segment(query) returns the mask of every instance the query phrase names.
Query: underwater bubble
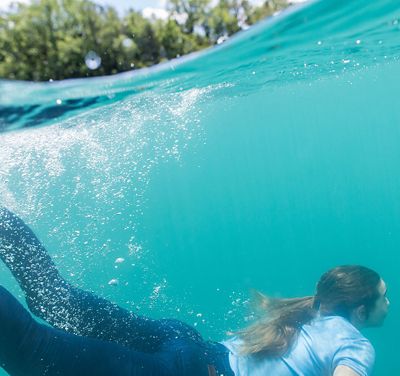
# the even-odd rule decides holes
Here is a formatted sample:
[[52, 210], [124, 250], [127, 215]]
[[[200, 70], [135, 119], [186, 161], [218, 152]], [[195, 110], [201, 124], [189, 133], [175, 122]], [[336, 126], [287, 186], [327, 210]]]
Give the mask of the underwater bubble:
[[129, 243], [128, 245], [129, 255], [138, 255], [142, 250], [142, 246], [134, 243]]
[[119, 284], [119, 280], [115, 278], [113, 279], [111, 279], [108, 283], [108, 285], [115, 286]]
[[116, 258], [115, 263], [118, 264], [122, 263], [126, 260], [124, 258], [120, 257], [118, 258]]
[[85, 63], [88, 68], [92, 70], [98, 69], [100, 67], [101, 63], [101, 57], [96, 54], [96, 52], [92, 51], [90, 51], [86, 54], [85, 59]]
[[62, 100], [61, 99], [57, 99], [56, 102], [57, 105], [61, 105], [62, 104]]

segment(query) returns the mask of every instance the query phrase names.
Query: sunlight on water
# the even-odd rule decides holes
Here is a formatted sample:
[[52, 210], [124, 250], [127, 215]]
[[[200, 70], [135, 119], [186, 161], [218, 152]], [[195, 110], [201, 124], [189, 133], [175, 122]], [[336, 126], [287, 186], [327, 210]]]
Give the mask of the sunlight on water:
[[[74, 197], [89, 193], [101, 205], [106, 203], [111, 204], [110, 197], [124, 198], [124, 189], [131, 189], [133, 184], [138, 192], [148, 183], [148, 176], [152, 166], [164, 159], [173, 158], [179, 160], [181, 150], [187, 148], [187, 143], [195, 134], [198, 139], [199, 127], [199, 113], [195, 107], [203, 97], [215, 89], [211, 88], [193, 89], [178, 94], [158, 96], [156, 103], [153, 97], [145, 95], [113, 104], [98, 111], [68, 119], [55, 125], [34, 130], [30, 132], [5, 134], [0, 140], [1, 156], [1, 173], [4, 178], [0, 183], [0, 193], [6, 204], [22, 214], [42, 211], [49, 203], [49, 197], [44, 197], [51, 187], [58, 186], [65, 191], [63, 195]], [[71, 180], [63, 180], [66, 175], [73, 175]]]
[[[3, 204], [25, 217], [31, 218], [32, 225], [43, 221], [49, 225], [45, 233], [55, 245], [54, 250], [67, 249], [73, 261], [65, 261], [65, 255], [59, 251], [53, 255], [59, 262], [61, 268], [66, 265], [68, 275], [79, 282], [82, 278], [86, 265], [95, 265], [99, 263], [110, 265], [110, 260], [97, 256], [104, 256], [118, 249], [118, 253], [129, 259], [130, 267], [143, 268], [149, 279], [151, 275], [158, 280], [139, 260], [144, 256], [144, 248], [136, 239], [135, 230], [145, 204], [144, 193], [149, 182], [152, 171], [157, 164], [171, 160], [179, 161], [190, 140], [195, 137], [196, 142], [203, 142], [198, 120], [202, 112], [196, 107], [217, 88], [210, 87], [202, 89], [193, 89], [180, 93], [159, 96], [156, 101], [147, 94], [115, 103], [98, 111], [80, 115], [51, 126], [34, 129], [29, 132], [5, 134], [0, 140], [0, 155], [1, 167], [0, 196]], [[126, 278], [116, 278], [113, 274], [119, 274], [121, 256], [112, 267], [109, 279], [100, 279], [100, 285], [118, 286], [120, 279], [126, 285]], [[158, 286], [152, 287], [151, 300], [159, 296], [162, 283], [154, 282]]]

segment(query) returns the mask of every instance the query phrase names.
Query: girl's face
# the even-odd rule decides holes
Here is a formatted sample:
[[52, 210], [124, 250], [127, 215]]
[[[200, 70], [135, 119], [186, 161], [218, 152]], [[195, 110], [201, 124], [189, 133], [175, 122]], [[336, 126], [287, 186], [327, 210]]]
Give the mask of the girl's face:
[[376, 326], [381, 326], [383, 323], [386, 316], [388, 312], [389, 305], [389, 301], [386, 295], [387, 289], [385, 282], [381, 279], [378, 287], [379, 295], [378, 299], [376, 301], [374, 306], [370, 312], [364, 326], [369, 326], [367, 327]]

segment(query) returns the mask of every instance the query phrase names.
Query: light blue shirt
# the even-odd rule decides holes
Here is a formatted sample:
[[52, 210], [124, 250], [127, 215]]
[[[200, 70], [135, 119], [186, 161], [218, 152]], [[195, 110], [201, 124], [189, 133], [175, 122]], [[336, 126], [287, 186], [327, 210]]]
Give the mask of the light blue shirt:
[[347, 320], [339, 316], [326, 316], [317, 318], [310, 323], [303, 326], [296, 341], [290, 349], [284, 356], [275, 358], [247, 356], [238, 355], [237, 350], [240, 340], [233, 338], [222, 343], [230, 350], [230, 365], [236, 376], [331, 376], [338, 365], [348, 366], [361, 376], [371, 376], [375, 358], [375, 352], [370, 342]]

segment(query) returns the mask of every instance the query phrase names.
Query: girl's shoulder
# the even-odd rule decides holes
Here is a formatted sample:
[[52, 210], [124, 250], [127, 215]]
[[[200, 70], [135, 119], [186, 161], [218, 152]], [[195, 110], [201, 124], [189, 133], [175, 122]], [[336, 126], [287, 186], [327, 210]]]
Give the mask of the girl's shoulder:
[[317, 317], [309, 323], [304, 326], [314, 327], [318, 330], [330, 331], [331, 330], [335, 331], [336, 333], [339, 332], [350, 334], [354, 336], [365, 338], [362, 334], [350, 321], [343, 317], [335, 315], [329, 316], [319, 316]]
[[356, 348], [362, 348], [367, 352], [374, 353], [373, 347], [369, 340], [348, 320], [340, 316], [319, 316], [309, 323], [303, 326], [301, 332], [307, 336], [315, 339], [315, 344], [320, 342], [329, 347], [338, 349], [343, 348], [350, 348], [354, 346]]

